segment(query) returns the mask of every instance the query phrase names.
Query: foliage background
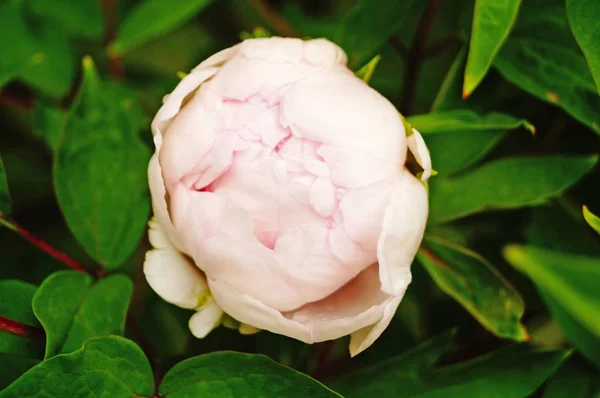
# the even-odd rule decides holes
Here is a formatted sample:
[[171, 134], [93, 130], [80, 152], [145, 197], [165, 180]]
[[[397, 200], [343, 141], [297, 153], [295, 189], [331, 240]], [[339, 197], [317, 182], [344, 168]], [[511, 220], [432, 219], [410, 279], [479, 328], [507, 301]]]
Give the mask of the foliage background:
[[[597, 156], [600, 149], [600, 3], [593, 0], [290, 0], [1, 0], [0, 5], [0, 150], [3, 164], [0, 177], [0, 286], [0, 397], [42, 396], [297, 397], [313, 396], [380, 397], [598, 397], [600, 355], [600, 240], [592, 227], [599, 228], [600, 201]], [[430, 182], [430, 224], [413, 268], [413, 282], [389, 329], [370, 349], [352, 360], [347, 355], [347, 339], [312, 346], [266, 332], [245, 336], [230, 321], [202, 340], [193, 339], [186, 326], [190, 313], [161, 301], [147, 286], [140, 268], [148, 246], [145, 230], [150, 211], [145, 171], [151, 151], [150, 120], [179, 77], [209, 55], [244, 38], [269, 35], [330, 38], [350, 54], [350, 67], [390, 100], [425, 137], [438, 173]], [[588, 205], [587, 225], [581, 206]], [[83, 266], [89, 273], [68, 269]]]

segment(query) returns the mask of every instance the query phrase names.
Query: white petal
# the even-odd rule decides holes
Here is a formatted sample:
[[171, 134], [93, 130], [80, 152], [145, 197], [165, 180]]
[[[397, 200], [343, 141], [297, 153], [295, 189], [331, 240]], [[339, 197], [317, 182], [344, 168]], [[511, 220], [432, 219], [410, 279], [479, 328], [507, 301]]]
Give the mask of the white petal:
[[403, 296], [399, 296], [387, 302], [383, 309], [383, 316], [378, 322], [370, 326], [361, 329], [351, 334], [350, 344], [349, 347], [351, 356], [354, 357], [372, 345], [389, 325]]
[[390, 202], [385, 211], [382, 226], [382, 231], [378, 241], [377, 252], [379, 263], [379, 275], [383, 291], [394, 296], [402, 294], [411, 280], [410, 266], [419, 247], [424, 233], [428, 212], [428, 200], [426, 190], [422, 183], [409, 173], [405, 171], [396, 186], [391, 196]]
[[417, 130], [413, 128], [413, 134], [407, 138], [408, 147], [418, 163], [423, 169], [423, 173], [421, 177], [421, 181], [425, 181], [431, 176], [432, 170], [432, 163], [430, 155], [426, 145], [421, 135]]
[[347, 57], [344, 51], [340, 47], [328, 40], [322, 38], [318, 39], [308, 40], [304, 42], [304, 46], [303, 57], [306, 62], [316, 65], [323, 66], [332, 66], [336, 64], [346, 65], [347, 61]]
[[144, 273], [149, 284], [156, 293], [168, 302], [184, 308], [194, 309], [202, 302], [208, 293], [205, 277], [197, 267], [191, 263], [169, 243], [157, 222], [151, 225], [151, 242], [163, 247], [147, 251], [144, 266]]
[[223, 315], [223, 312], [216, 302], [211, 299], [210, 302], [201, 307], [189, 320], [189, 327], [193, 335], [198, 338], [203, 338], [207, 336], [209, 332], [219, 325], [220, 322]]

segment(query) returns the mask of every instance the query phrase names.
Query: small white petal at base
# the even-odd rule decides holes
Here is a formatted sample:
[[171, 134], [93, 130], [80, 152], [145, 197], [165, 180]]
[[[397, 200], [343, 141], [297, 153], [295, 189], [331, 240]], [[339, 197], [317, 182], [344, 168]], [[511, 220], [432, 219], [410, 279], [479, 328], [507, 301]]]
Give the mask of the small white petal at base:
[[351, 334], [351, 336], [349, 348], [351, 357], [354, 357], [372, 345], [380, 336], [389, 325], [404, 294], [401, 295], [388, 302], [384, 308], [383, 317], [376, 323], [370, 326], [361, 329]]
[[212, 299], [199, 309], [189, 320], [189, 327], [193, 335], [197, 338], [204, 338], [216, 327], [220, 324], [223, 312], [213, 299]]
[[425, 143], [421, 135], [417, 130], [413, 128], [413, 134], [407, 137], [407, 141], [408, 147], [418, 164], [423, 168], [423, 172], [421, 178], [422, 181], [426, 181], [430, 177], [432, 173], [432, 163], [430, 155]]

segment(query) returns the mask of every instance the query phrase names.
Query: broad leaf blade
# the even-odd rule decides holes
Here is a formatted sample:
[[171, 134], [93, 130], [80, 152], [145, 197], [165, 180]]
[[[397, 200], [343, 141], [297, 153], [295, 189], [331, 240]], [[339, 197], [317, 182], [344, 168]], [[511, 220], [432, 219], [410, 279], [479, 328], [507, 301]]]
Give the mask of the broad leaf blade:
[[465, 66], [465, 57], [467, 53], [467, 49], [466, 45], [463, 45], [456, 56], [445, 76], [431, 107], [431, 112], [437, 112], [465, 106], [465, 102], [461, 98], [461, 91], [463, 71]]
[[117, 55], [122, 54], [129, 50], [142, 44], [147, 41], [160, 36], [182, 25], [213, 2], [215, 0], [172, 0], [167, 2], [163, 0], [145, 0], [130, 12], [122, 23], [115, 40], [109, 48], [110, 52]]
[[135, 248], [145, 228], [149, 210], [149, 203], [146, 170], [150, 152], [139, 137], [141, 112], [132, 95], [123, 87], [101, 81], [91, 61], [88, 57], [84, 63], [84, 78], [81, 90], [65, 123], [63, 135], [56, 150], [54, 168], [55, 187], [58, 201], [68, 224], [77, 239], [92, 257], [107, 268], [114, 269], [123, 263]]
[[335, 42], [345, 50], [349, 57], [349, 64], [354, 67], [361, 66], [377, 53], [380, 48], [404, 23], [415, 0], [375, 2], [370, 0], [358, 0], [356, 4], [340, 23], [335, 36]]
[[132, 283], [125, 275], [112, 275], [92, 284], [92, 278], [88, 275], [73, 271], [62, 271], [50, 275], [40, 286], [33, 300], [33, 309], [37, 317], [43, 325], [47, 335], [46, 358], [62, 353], [67, 353], [79, 349], [85, 340], [91, 337], [113, 334], [119, 335], [123, 333], [128, 306], [132, 291]]
[[0, 157], [0, 216], [10, 216], [11, 212], [11, 202], [4, 165], [2, 160]]
[[79, 0], [75, 1], [53, 0], [28, 0], [28, 8], [36, 15], [48, 21], [54, 25], [58, 25], [65, 28], [74, 35], [86, 38], [96, 38], [102, 35], [103, 31], [103, 19], [101, 6], [101, 2], [94, 0]]
[[600, 16], [600, 3], [595, 0], [566, 0], [568, 19], [574, 36], [584, 54], [597, 87], [600, 94], [600, 30], [599, 26]]
[[26, 396], [34, 396], [43, 390], [44, 397], [64, 398], [69, 397], [101, 397], [120, 398], [151, 397], [154, 391], [153, 374], [147, 359], [141, 349], [131, 341], [116, 336], [101, 338], [96, 338], [88, 340], [81, 349], [70, 354], [60, 355], [47, 360], [35, 366], [4, 390], [0, 392], [0, 398], [20, 398]]
[[3, 353], [0, 353], [0, 368], [3, 370], [0, 373], [0, 390], [4, 389], [28, 370], [39, 363], [40, 361], [36, 359], [26, 357], [19, 355]]
[[542, 290], [555, 300], [560, 303], [567, 312], [588, 328], [590, 332], [600, 337], [600, 297], [597, 293], [597, 289], [600, 284], [600, 258], [564, 253], [532, 246], [519, 246], [515, 245], [505, 248], [505, 257], [511, 264], [529, 276], [536, 284]]
[[[39, 327], [39, 323], [32, 310], [32, 299], [36, 291], [36, 286], [17, 280], [0, 280], [0, 315], [9, 319], [20, 322], [26, 325]], [[21, 356], [35, 358], [39, 356], [43, 351], [43, 339], [37, 340], [11, 334], [7, 332], [0, 331], [0, 353], [6, 353], [17, 354]]]
[[600, 233], [600, 218], [595, 215], [585, 206], [583, 208], [583, 214], [586, 221], [599, 235]]
[[407, 120], [410, 124], [423, 134], [432, 157], [436, 171], [441, 176], [449, 175], [464, 169], [478, 161], [494, 147], [504, 135], [507, 130], [514, 129], [522, 126], [534, 132], [533, 126], [525, 120], [499, 113], [489, 113], [481, 116], [473, 111], [465, 109], [411, 116]]
[[385, 368], [374, 366], [379, 372], [370, 372], [368, 368], [351, 373], [331, 385], [346, 398], [379, 397], [410, 398], [418, 397], [437, 398], [458, 397], [521, 398], [527, 396], [537, 389], [560, 365], [568, 355], [566, 351], [546, 351], [522, 345], [515, 345], [498, 350], [472, 360], [457, 364], [438, 368], [422, 369], [411, 367], [410, 363], [401, 355], [390, 360]]
[[218, 398], [226, 396], [246, 396], [270, 398], [282, 397], [291, 398], [298, 397], [333, 398], [339, 395], [313, 379], [292, 369], [279, 364], [264, 356], [229, 352], [217, 352], [188, 359], [174, 366], [165, 376], [159, 388], [159, 392], [162, 397], [173, 398], [191, 398], [195, 397], [212, 398]]
[[532, 157], [510, 158], [490, 162], [473, 171], [459, 176], [433, 179], [430, 184], [430, 222], [437, 223], [444, 222], [488, 209], [505, 209], [536, 205], [549, 198], [558, 195], [589, 171], [596, 164], [597, 157], [549, 156], [536, 158]]
[[521, 0], [505, 0], [501, 1], [493, 0], [476, 0], [468, 58], [466, 66], [463, 90], [463, 98], [468, 97], [475, 89], [483, 79], [491, 66], [502, 45], [503, 45], [516, 21]]
[[487, 260], [463, 247], [437, 238], [427, 238], [423, 246], [417, 255], [417, 259], [423, 265], [440, 288], [456, 300], [468, 311], [487, 329], [499, 337], [520, 341], [526, 340], [528, 335], [520, 320], [524, 312], [524, 304], [518, 293], [493, 267]]

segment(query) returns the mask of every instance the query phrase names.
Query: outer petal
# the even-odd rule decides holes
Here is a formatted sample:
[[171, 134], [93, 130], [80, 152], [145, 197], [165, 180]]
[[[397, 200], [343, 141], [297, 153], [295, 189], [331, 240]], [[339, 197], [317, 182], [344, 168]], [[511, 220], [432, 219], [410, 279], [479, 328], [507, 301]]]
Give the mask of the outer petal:
[[358, 330], [351, 334], [350, 344], [349, 347], [351, 356], [353, 357], [365, 350], [375, 342], [389, 325], [403, 296], [399, 296], [388, 301], [383, 308], [383, 315], [378, 322], [370, 326]]
[[198, 307], [210, 293], [207, 288], [207, 284], [203, 274], [179, 252], [172, 246], [158, 223], [150, 221], [150, 242], [157, 247], [147, 252], [144, 267], [144, 273], [149, 284], [158, 295], [168, 302], [184, 308], [193, 309]]
[[421, 177], [421, 181], [425, 181], [431, 176], [432, 170], [432, 163], [430, 155], [425, 143], [421, 135], [417, 130], [413, 128], [412, 130], [413, 134], [407, 138], [407, 142], [409, 150], [410, 150], [418, 163], [423, 169], [423, 173]]
[[216, 302], [211, 298], [208, 303], [199, 308], [195, 314], [189, 319], [189, 327], [193, 335], [198, 338], [203, 338], [207, 336], [209, 332], [220, 324], [223, 312]]
[[411, 280], [410, 266], [419, 247], [424, 233], [428, 212], [428, 200], [425, 186], [408, 172], [404, 172], [401, 177], [391, 196], [390, 202], [385, 211], [381, 233], [378, 241], [377, 252], [379, 263], [379, 275], [383, 291], [391, 295], [398, 296], [404, 292]]

